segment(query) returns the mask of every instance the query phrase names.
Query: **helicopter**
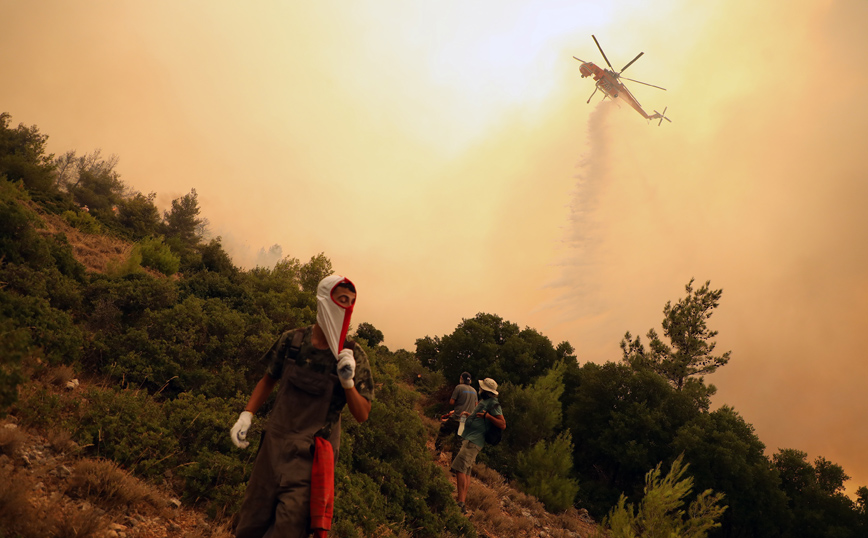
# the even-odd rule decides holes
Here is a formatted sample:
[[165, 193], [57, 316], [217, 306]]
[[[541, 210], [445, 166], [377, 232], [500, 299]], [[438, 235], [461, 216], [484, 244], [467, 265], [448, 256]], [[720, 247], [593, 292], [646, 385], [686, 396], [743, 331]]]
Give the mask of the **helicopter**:
[[591, 100], [598, 90], [603, 91], [604, 99], [608, 97], [614, 100], [619, 97], [628, 104], [647, 120], [659, 120], [658, 126], [662, 125], [663, 119], [671, 123], [670, 119], [665, 116], [668, 107], [661, 113], [654, 110], [654, 114], [647, 114], [638, 101], [620, 80], [622, 78], [626, 80], [660, 89], [666, 91], [662, 87], [621, 76], [621, 73], [642, 56], [645, 52], [640, 52], [636, 57], [624, 66], [621, 70], [616, 72], [606, 56], [596, 37], [592, 35], [593, 39], [610, 69], [602, 68], [591, 62], [586, 62], [574, 56], [572, 57], [582, 63], [580, 70], [582, 78], [593, 76], [596, 83], [595, 89], [587, 103]]

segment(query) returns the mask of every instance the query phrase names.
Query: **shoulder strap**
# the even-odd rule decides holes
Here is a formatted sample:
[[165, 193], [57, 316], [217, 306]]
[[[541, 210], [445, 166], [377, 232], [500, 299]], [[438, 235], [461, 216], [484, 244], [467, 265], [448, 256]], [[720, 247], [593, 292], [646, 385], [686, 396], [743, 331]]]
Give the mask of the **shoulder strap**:
[[295, 331], [290, 345], [287, 351], [287, 356], [294, 361], [298, 355], [300, 351], [304, 336], [304, 330], [300, 329]]
[[[303, 341], [305, 329], [297, 329], [294, 334], [290, 345], [287, 350], [287, 357], [294, 361], [300, 352]], [[353, 341], [347, 340], [344, 345], [345, 348], [354, 349], [356, 343]]]

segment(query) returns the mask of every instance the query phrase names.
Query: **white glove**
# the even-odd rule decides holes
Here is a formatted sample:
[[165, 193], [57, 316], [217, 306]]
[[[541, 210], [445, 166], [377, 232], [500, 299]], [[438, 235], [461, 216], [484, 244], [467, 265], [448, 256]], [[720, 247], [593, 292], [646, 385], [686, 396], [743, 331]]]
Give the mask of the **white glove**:
[[252, 413], [248, 411], [243, 411], [235, 424], [232, 428], [230, 433], [232, 441], [236, 446], [243, 449], [249, 446], [249, 442], [245, 440], [252, 421]]
[[349, 349], [343, 349], [338, 355], [337, 371], [341, 384], [344, 389], [349, 389], [354, 387], [354, 376], [356, 364], [354, 357], [353, 350]]

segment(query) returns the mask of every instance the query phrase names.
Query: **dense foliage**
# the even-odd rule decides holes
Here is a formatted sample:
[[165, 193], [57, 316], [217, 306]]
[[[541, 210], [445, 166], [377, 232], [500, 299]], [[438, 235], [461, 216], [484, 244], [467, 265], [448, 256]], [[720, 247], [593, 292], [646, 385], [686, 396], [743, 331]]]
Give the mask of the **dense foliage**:
[[639, 536], [651, 538], [704, 538], [710, 530], [721, 525], [716, 522], [726, 509], [721, 503], [723, 495], [706, 490], [698, 494], [685, 510], [686, 497], [693, 491], [693, 478], [685, 475], [689, 465], [683, 465], [680, 455], [673, 463], [668, 473], [662, 477], [661, 464], [645, 475], [644, 496], [636, 507], [627, 502], [626, 496], [622, 495], [617, 504], [603, 521], [603, 526], [612, 538], [631, 538]]
[[[323, 252], [304, 262], [287, 255], [272, 265], [243, 270], [235, 267], [218, 238], [206, 238], [207, 220], [200, 215], [196, 190], [178, 199], [162, 215], [154, 204], [155, 194], [143, 195], [127, 187], [114, 169], [118, 158], [68, 153], [58, 158], [45, 154], [45, 138], [36, 127], [9, 127], [9, 114], [1, 114], [0, 131], [0, 413], [13, 412], [23, 424], [69, 433], [88, 454], [110, 458], [142, 477], [169, 485], [186, 501], [207, 508], [215, 517], [237, 512], [270, 400], [254, 423], [248, 450], [234, 448], [227, 433], [264, 369], [259, 359], [282, 331], [315, 321], [315, 284], [333, 269]], [[507, 425], [501, 445], [484, 449], [479, 458], [554, 511], [583, 506], [599, 520], [609, 513], [612, 529], [643, 525], [643, 507], [663, 507], [654, 514], [669, 528], [722, 537], [808, 536], [855, 537], [868, 534], [868, 488], [859, 488], [856, 503], [843, 494], [844, 469], [820, 457], [810, 464], [804, 452], [787, 448], [770, 457], [751, 426], [730, 406], [710, 407], [715, 388], [702, 378], [727, 363], [730, 354], [714, 355], [714, 332], [706, 325], [722, 294], [707, 284], [695, 290], [690, 281], [685, 298], [665, 306], [662, 337], [649, 330], [649, 349], [627, 333], [620, 362], [579, 364], [569, 342], [554, 344], [540, 332], [483, 312], [460, 322], [451, 334], [417, 339], [415, 352], [387, 349], [383, 333], [368, 323], [359, 323], [356, 336], [368, 353], [378, 390], [369, 421], [359, 426], [347, 414], [338, 464], [334, 537], [385, 534], [424, 536], [475, 535], [474, 527], [458, 512], [446, 474], [435, 465], [424, 443], [430, 434], [416, 409], [432, 414], [443, 410], [460, 372], [497, 379]], [[49, 232], [44, 220], [50, 216], [64, 221], [80, 233], [99, 233], [134, 243], [127, 257], [101, 273], [89, 271], [77, 261], [66, 235]], [[692, 518], [669, 518], [676, 505], [660, 503], [659, 491], [681, 500], [689, 485], [708, 493]], [[91, 381], [84, 390], [68, 393], [55, 387], [66, 368]], [[673, 470], [661, 479], [664, 465]]]
[[[265, 368], [258, 360], [282, 331], [315, 321], [315, 285], [333, 270], [330, 261], [322, 252], [305, 263], [287, 256], [272, 266], [243, 271], [235, 266], [217, 238], [205, 239], [207, 221], [201, 217], [195, 190], [177, 200], [161, 215], [153, 204], [154, 196], [131, 192], [114, 170], [117, 158], [102, 159], [98, 151], [80, 158], [71, 152], [58, 159], [44, 153], [45, 137], [34, 127], [9, 128], [6, 114], [0, 116], [0, 321], [0, 411], [14, 413], [22, 424], [70, 434], [88, 455], [110, 458], [143, 478], [173, 486], [183, 501], [197, 504], [216, 516], [235, 514], [242, 498], [265, 417], [257, 417], [248, 450], [239, 450], [230, 442], [228, 431]], [[420, 394], [405, 385], [414, 380], [421, 387], [442, 384], [442, 378], [424, 369], [410, 352], [382, 347], [383, 334], [371, 325], [362, 323], [361, 344], [366, 345], [378, 389], [370, 421], [358, 426], [347, 414], [340, 459], [334, 536], [365, 536], [384, 529], [416, 536], [475, 535], [473, 528], [459, 513], [447, 475], [435, 465], [425, 446], [426, 433], [420, 415], [412, 410]], [[88, 272], [76, 259], [65, 237], [47, 233], [44, 219], [52, 214], [83, 233], [99, 233], [136, 242], [126, 260], [111, 264], [105, 273]], [[70, 367], [91, 382], [76, 392], [58, 391], [55, 384]], [[41, 382], [23, 384], [27, 377]], [[274, 403], [266, 402], [262, 414]]]

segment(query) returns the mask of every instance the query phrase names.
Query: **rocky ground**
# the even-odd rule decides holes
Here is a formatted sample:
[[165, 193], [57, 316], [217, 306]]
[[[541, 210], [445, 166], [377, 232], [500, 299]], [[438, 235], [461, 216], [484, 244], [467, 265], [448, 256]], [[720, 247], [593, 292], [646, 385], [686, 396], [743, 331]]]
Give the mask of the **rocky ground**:
[[13, 417], [7, 417], [0, 428], [0, 536], [79, 538], [166, 538], [171, 537], [222, 538], [231, 536], [223, 526], [208, 521], [203, 514], [183, 506], [179, 500], [153, 486], [139, 481], [110, 462], [80, 458], [76, 445], [67, 439], [48, 439], [36, 432], [30, 432], [18, 427]]
[[[598, 529], [597, 525], [584, 509], [572, 509], [562, 514], [552, 514], [546, 511], [543, 505], [536, 499], [519, 491], [506, 482], [501, 475], [481, 464], [476, 464], [473, 470], [466, 500], [467, 517], [471, 519], [480, 538], [588, 538], [594, 536]], [[455, 487], [455, 478], [449, 470], [451, 463], [451, 453], [445, 452], [435, 457], [435, 461], [450, 477], [451, 482]], [[429, 440], [428, 447], [435, 454], [433, 440]], [[430, 425], [432, 430], [437, 426]]]
[[[108, 461], [82, 458], [76, 445], [67, 438], [50, 439], [38, 432], [27, 431], [17, 425], [13, 417], [6, 417], [0, 428], [0, 536], [83, 538], [229, 538], [227, 523], [215, 523], [196, 510], [186, 507], [169, 493], [135, 478]], [[542, 538], [588, 538], [597, 527], [586, 512], [573, 510], [557, 515], [548, 513], [537, 500], [510, 487], [499, 474], [478, 464], [472, 476], [467, 501], [468, 514], [481, 538], [537, 537]], [[447, 473], [450, 460], [449, 453], [434, 459]]]

